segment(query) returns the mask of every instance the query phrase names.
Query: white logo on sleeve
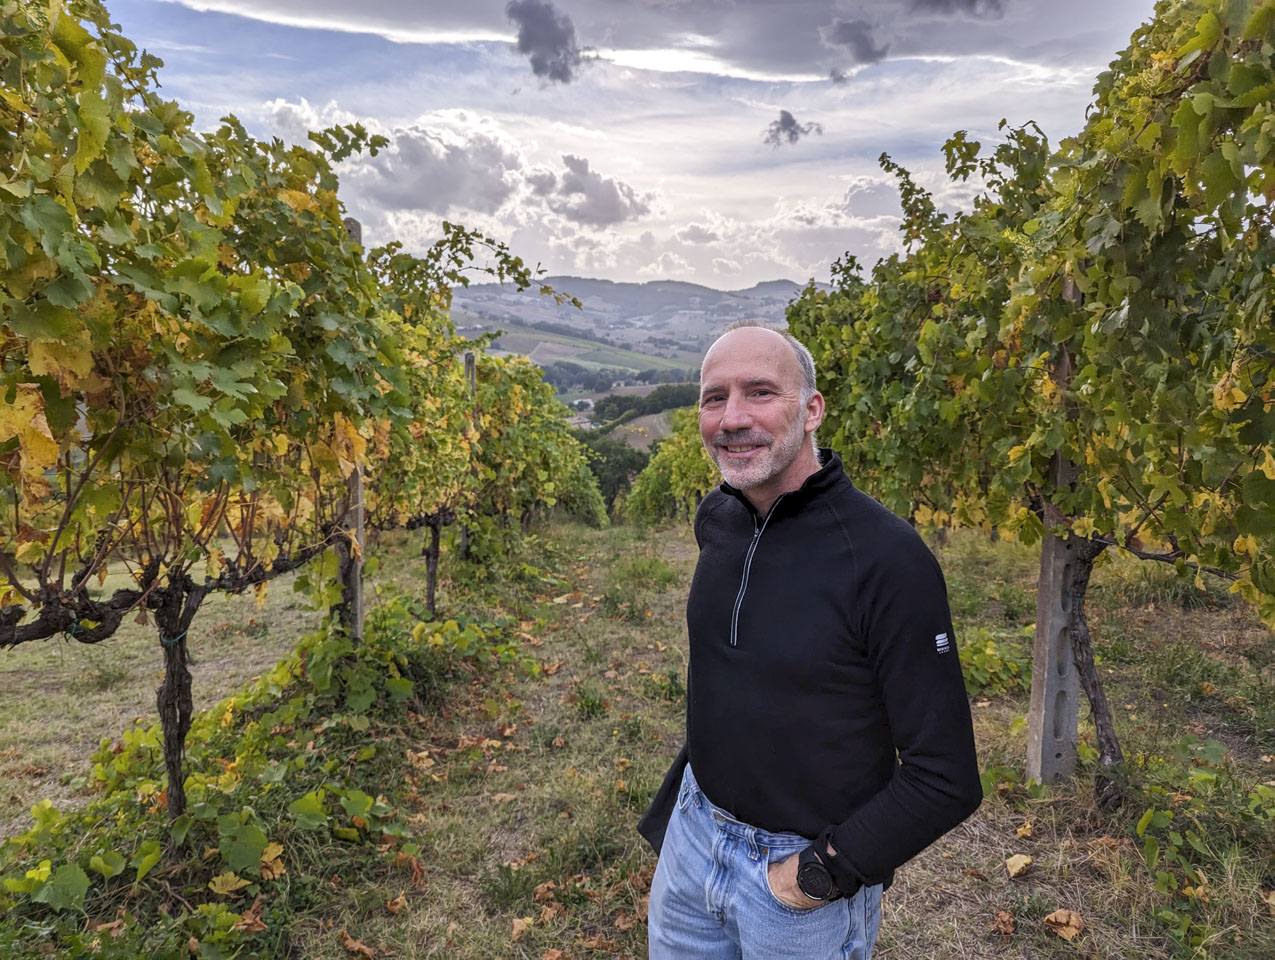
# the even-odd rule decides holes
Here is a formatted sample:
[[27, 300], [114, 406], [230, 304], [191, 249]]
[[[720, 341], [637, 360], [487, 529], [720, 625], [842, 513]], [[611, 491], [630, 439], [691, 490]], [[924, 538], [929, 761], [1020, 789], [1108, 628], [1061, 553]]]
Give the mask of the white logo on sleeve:
[[935, 644], [937, 653], [942, 654], [949, 652], [950, 646], [948, 635], [944, 632], [936, 635], [935, 640]]

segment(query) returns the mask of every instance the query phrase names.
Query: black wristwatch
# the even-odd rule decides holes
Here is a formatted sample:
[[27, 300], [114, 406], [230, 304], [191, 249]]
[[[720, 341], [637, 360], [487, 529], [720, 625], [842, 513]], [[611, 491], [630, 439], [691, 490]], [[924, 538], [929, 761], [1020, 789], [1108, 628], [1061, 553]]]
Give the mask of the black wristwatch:
[[840, 898], [842, 894], [828, 869], [819, 858], [812, 844], [798, 855], [797, 880], [799, 888], [808, 899], [819, 901], [828, 901]]

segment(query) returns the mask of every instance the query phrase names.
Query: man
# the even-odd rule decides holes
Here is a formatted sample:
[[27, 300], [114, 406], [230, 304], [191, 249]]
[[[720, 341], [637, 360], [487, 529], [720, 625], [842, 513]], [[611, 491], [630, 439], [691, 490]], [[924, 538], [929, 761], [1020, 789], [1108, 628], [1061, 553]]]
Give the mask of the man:
[[720, 336], [702, 361], [699, 416], [702, 438], [725, 482], [702, 501], [694, 522], [700, 554], [687, 604], [689, 639], [687, 742], [639, 827], [660, 855], [648, 905], [651, 960], [813, 960], [870, 957], [879, 924], [881, 894], [898, 866], [971, 814], [982, 799], [972, 729], [941, 571], [912, 527], [854, 487], [836, 454], [814, 445], [824, 409], [809, 351], [785, 332], [743, 325]]

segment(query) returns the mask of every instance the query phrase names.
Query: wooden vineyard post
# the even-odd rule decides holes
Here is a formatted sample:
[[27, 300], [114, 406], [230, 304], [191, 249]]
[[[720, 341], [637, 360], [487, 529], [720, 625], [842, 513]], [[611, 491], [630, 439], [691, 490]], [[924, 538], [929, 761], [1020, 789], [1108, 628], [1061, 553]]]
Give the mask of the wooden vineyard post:
[[[476, 358], [473, 350], [466, 350], [463, 354], [464, 370], [469, 389], [471, 400], [471, 407], [475, 404], [476, 392]], [[464, 560], [471, 560], [470, 532], [467, 524], [461, 524], [459, 536], [459, 557]]]
[[[1036, 620], [1033, 648], [1026, 776], [1041, 784], [1054, 783], [1074, 774], [1077, 756], [1079, 680], [1072, 653], [1069, 610], [1071, 598], [1068, 589], [1074, 545], [1070, 540], [1046, 534], [1041, 550]], [[1063, 461], [1056, 455], [1058, 468]]]
[[[1059, 537], [1048, 531], [1042, 543], [1037, 594], [1037, 611], [1033, 648], [1026, 776], [1044, 785], [1073, 776], [1077, 759], [1079, 678], [1072, 653], [1070, 607], [1072, 599], [1069, 589], [1075, 545], [1070, 536]], [[1055, 489], [1064, 489], [1076, 475], [1075, 467], [1056, 450], [1051, 465]], [[1050, 374], [1063, 390], [1069, 385], [1072, 374], [1070, 356], [1065, 349]], [[1080, 293], [1069, 277], [1063, 281], [1062, 297], [1072, 304], [1079, 303]], [[1045, 504], [1045, 525], [1048, 529], [1061, 518]]]
[[[362, 578], [362, 561], [365, 539], [362, 466], [356, 465], [347, 479], [347, 496], [348, 508], [340, 523], [342, 534], [336, 542], [342, 600], [334, 609], [347, 635], [356, 642], [363, 640], [365, 608]], [[361, 225], [355, 218], [345, 218], [344, 224], [351, 239], [361, 245]]]

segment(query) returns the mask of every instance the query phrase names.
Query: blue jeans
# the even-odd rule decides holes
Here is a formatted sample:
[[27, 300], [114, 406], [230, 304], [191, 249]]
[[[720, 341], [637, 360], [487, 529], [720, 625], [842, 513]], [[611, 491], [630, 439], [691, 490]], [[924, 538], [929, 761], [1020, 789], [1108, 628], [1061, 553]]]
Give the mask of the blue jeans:
[[810, 909], [797, 909], [780, 901], [771, 890], [767, 874], [768, 864], [797, 854], [811, 842], [796, 833], [771, 833], [741, 822], [711, 803], [700, 790], [688, 765], [682, 780], [677, 805], [668, 826], [651, 889], [648, 917], [649, 960], [869, 960], [880, 925], [881, 885], [863, 888], [852, 898], [841, 898]]

